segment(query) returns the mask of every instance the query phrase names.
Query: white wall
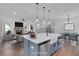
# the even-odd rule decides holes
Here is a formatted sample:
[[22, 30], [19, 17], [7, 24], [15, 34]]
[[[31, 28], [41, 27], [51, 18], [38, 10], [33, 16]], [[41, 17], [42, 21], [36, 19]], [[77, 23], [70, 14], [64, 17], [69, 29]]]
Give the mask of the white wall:
[[[51, 21], [52, 23], [54, 19], [55, 21], [55, 32], [58, 33], [65, 31], [64, 30], [64, 23], [67, 19], [67, 14], [70, 14], [70, 21], [74, 23], [75, 23], [75, 31], [78, 32], [79, 32], [79, 4], [78, 3], [72, 4], [74, 3], [70, 4], [67, 4], [69, 3], [65, 4], [63, 3], [62, 5], [61, 3], [59, 4], [55, 3], [57, 4], [49, 3], [51, 4], [47, 3], [43, 4], [40, 3], [38, 13], [39, 13], [38, 17], [39, 15], [39, 24], [41, 24], [39, 28], [36, 27], [35, 19], [36, 13], [36, 6], [33, 2], [33, 5], [32, 3], [30, 4], [24, 3], [26, 4], [0, 4], [0, 17], [3, 21], [3, 27], [4, 27], [4, 23], [8, 23], [9, 25], [9, 22], [12, 26], [12, 32], [14, 32], [14, 23], [13, 22], [18, 20], [19, 21], [23, 20], [21, 19], [24, 18], [26, 26], [27, 25], [31, 23], [32, 23], [34, 27], [34, 31], [37, 31], [38, 29], [38, 32], [45, 32], [46, 31], [44, 27], [43, 26], [45, 25], [42, 24], [43, 18], [43, 11], [42, 7], [45, 6], [46, 8], [45, 14], [46, 18], [45, 21], [46, 19], [46, 25], [47, 27], [47, 22], [49, 19], [48, 12], [47, 12], [50, 8], [51, 12]], [[13, 13], [15, 10], [16, 12], [16, 18], [15, 15]], [[53, 25], [50, 26], [53, 28]], [[2, 29], [4, 30], [4, 28]], [[52, 31], [53, 33], [53, 30]]]
[[2, 20], [0, 18], [0, 44], [3, 37], [1, 36], [3, 35], [2, 32]]

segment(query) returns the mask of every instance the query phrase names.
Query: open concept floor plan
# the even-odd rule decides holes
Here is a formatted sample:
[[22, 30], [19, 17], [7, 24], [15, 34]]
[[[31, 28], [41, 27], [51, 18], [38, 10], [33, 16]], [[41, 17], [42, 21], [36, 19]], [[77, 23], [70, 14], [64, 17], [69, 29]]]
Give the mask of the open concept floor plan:
[[0, 56], [79, 56], [79, 3], [0, 3]]

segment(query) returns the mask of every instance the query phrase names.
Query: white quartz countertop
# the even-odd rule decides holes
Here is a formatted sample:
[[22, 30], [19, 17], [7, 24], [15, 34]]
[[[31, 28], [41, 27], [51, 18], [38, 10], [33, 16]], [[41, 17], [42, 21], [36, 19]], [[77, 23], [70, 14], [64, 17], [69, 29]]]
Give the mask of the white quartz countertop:
[[25, 37], [26, 39], [31, 41], [37, 44], [50, 40], [50, 44], [52, 44], [57, 41], [58, 36], [60, 36], [60, 34], [53, 33], [49, 33], [47, 37], [46, 33], [39, 33], [41, 34], [37, 34], [36, 37], [37, 38], [30, 38], [30, 36], [28, 35], [23, 35], [24, 39]]

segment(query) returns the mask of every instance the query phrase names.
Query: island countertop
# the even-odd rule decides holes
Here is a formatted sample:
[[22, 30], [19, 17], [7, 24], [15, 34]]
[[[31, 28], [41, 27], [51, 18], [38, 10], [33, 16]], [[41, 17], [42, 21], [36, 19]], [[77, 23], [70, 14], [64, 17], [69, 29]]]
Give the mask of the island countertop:
[[36, 35], [36, 38], [32, 38], [28, 35], [23, 35], [24, 38], [33, 42], [37, 44], [39, 44], [46, 41], [50, 40], [50, 44], [52, 44], [57, 41], [58, 37], [59, 35], [60, 37], [60, 34], [52, 33], [48, 33], [48, 37], [46, 34], [47, 33], [40, 33]]

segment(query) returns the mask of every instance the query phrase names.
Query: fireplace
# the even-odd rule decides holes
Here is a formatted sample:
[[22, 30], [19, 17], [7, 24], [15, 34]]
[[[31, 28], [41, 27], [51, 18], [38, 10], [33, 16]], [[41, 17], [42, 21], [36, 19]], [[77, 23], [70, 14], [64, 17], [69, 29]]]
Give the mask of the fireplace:
[[18, 35], [23, 33], [22, 30], [16, 30], [16, 34], [18, 34]]
[[20, 35], [18, 34], [23, 34], [23, 27], [16, 27], [14, 31], [16, 35], [17, 34]]

